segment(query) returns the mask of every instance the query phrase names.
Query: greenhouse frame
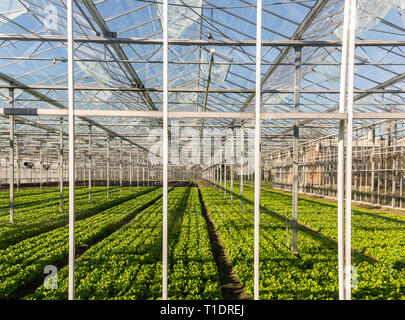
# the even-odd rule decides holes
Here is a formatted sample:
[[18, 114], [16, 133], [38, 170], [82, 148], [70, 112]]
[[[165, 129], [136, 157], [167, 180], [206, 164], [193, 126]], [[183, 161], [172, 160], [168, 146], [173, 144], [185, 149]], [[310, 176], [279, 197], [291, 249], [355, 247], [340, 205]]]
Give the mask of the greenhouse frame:
[[[54, 212], [67, 213], [65, 226], [68, 230], [66, 274], [67, 299], [74, 300], [86, 277], [77, 278], [75, 268], [84, 249], [108, 237], [100, 235], [91, 245], [81, 245], [76, 225], [87, 218], [81, 216], [76, 188], [84, 187], [87, 204], [115, 199], [117, 189], [120, 195], [147, 187], [161, 192], [158, 245], [161, 257], [159, 295], [163, 300], [172, 299], [170, 281], [174, 225], [170, 205], [171, 188], [191, 184], [198, 189], [202, 210], [213, 212], [216, 204], [199, 189], [212, 188], [217, 196], [248, 215], [252, 241], [248, 259], [252, 269], [249, 285], [238, 268], [225, 239], [223, 244], [238, 275], [254, 299], [258, 300], [266, 283], [261, 254], [267, 249], [261, 243], [263, 228], [272, 237], [264, 217], [269, 209], [282, 217], [281, 235], [287, 234], [287, 251], [300, 260], [300, 235], [310, 229], [336, 244], [336, 299], [352, 300], [354, 255], [358, 254], [384, 265], [390, 274], [396, 274], [397, 299], [405, 299], [405, 215], [404, 177], [405, 121], [405, 0], [220, 0], [136, 0], [2, 0], [0, 6], [0, 125], [1, 129], [0, 185], [5, 203], [0, 228], [14, 228], [10, 232], [18, 233], [24, 218], [19, 202], [25, 189], [36, 189], [42, 194], [55, 187]], [[395, 252], [395, 259], [384, 261], [385, 252], [357, 246], [353, 215], [360, 215], [358, 207], [390, 213], [389, 217], [378, 216], [382, 228], [389, 222], [397, 229], [390, 252]], [[300, 203], [318, 200], [336, 202], [332, 215], [335, 222], [327, 233], [311, 220], [302, 220]], [[267, 191], [290, 196], [291, 205], [283, 215], [267, 199]], [[14, 241], [0, 246], [11, 257], [19, 251], [12, 247], [20, 242]], [[220, 236], [222, 222], [230, 235], [233, 231], [221, 215], [215, 223]], [[29, 228], [24, 225], [30, 237], [20, 234], [22, 242], [40, 235]], [[0, 281], [8, 288], [7, 280], [0, 268]], [[107, 193], [98, 199], [98, 187]], [[270, 300], [278, 298], [269, 288], [269, 293]], [[0, 298], [13, 298], [11, 291]], [[358, 229], [374, 232], [364, 225]], [[360, 213], [372, 217], [378, 213]]]

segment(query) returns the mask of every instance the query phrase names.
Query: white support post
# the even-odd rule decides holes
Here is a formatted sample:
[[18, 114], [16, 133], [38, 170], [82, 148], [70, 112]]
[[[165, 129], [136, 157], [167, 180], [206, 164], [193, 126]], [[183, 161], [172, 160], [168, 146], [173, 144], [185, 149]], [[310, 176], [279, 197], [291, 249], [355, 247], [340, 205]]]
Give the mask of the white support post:
[[235, 159], [234, 154], [234, 136], [235, 130], [234, 127], [232, 131], [231, 146], [231, 158], [230, 177], [230, 189], [231, 193], [230, 196], [230, 200], [231, 206], [233, 203], [233, 183], [234, 159]]
[[130, 150], [129, 153], [130, 153], [129, 166], [129, 182], [130, 192], [132, 192], [132, 178], [133, 174], [132, 169], [132, 150]]
[[306, 186], [307, 182], [307, 178], [306, 174], [307, 170], [306, 159], [306, 150], [304, 146], [303, 148], [303, 166], [303, 192], [307, 192]]
[[120, 142], [119, 163], [119, 170], [120, 188], [120, 194], [122, 194], [123, 188], [123, 165], [122, 148], [122, 140], [121, 138]]
[[[345, 192], [344, 187], [344, 171], [345, 163], [344, 158], [345, 154], [344, 149], [345, 127], [345, 121], [341, 120], [339, 124], [338, 149], [337, 187], [338, 197], [338, 262], [339, 284], [339, 300], [345, 300], [345, 262], [344, 258], [345, 256], [344, 252], [345, 248], [344, 229], [344, 196]], [[349, 14], [350, 12], [348, 2], [351, 0], [346, 0], [345, 4], [344, 13], [343, 35], [341, 61], [340, 95], [339, 110], [341, 113], [345, 112], [346, 99], [347, 69], [348, 42], [349, 18]]]
[[351, 300], [351, 215], [352, 193], [352, 145], [353, 123], [354, 86], [354, 71], [355, 49], [356, 17], [356, 0], [347, 0], [345, 6], [348, 2], [350, 8], [348, 50], [348, 62], [347, 87], [348, 85], [347, 94], [347, 112], [348, 116], [347, 125], [347, 138], [346, 161], [346, 196], [345, 219], [345, 297], [346, 300]]
[[15, 140], [16, 144], [15, 142], [16, 148], [15, 147], [16, 155], [16, 190], [17, 194], [19, 193], [20, 181], [20, 165], [19, 148], [19, 144], [18, 137], [16, 137]]
[[224, 162], [223, 160], [224, 164], [224, 185], [223, 183], [224, 191], [224, 199], [226, 199], [227, 190], [226, 179], [227, 178], [226, 175], [227, 167], [226, 163], [227, 155], [226, 140], [224, 143], [224, 158], [223, 156]]
[[136, 176], [137, 190], [139, 187], [139, 157], [137, 154], [136, 169]]
[[147, 185], [149, 188], [150, 184], [150, 165], [148, 161], [147, 163]]
[[359, 189], [358, 187], [359, 185], [359, 170], [358, 155], [357, 157], [358, 151], [358, 141], [359, 137], [358, 135], [358, 131], [356, 131], [356, 136], [355, 140], [354, 153], [355, 173], [354, 178], [354, 188], [355, 192], [353, 197], [355, 201], [358, 200], [357, 194]]
[[168, 223], [168, 0], [163, 0], [163, 21], [162, 25], [163, 33], [163, 224], [163, 237], [162, 260], [162, 296], [163, 300], [167, 300], [168, 296]]
[[39, 152], [40, 160], [40, 189], [42, 192], [43, 180], [43, 162], [42, 145], [42, 141], [40, 141], [40, 148]]
[[382, 141], [380, 138], [379, 143], [379, 161], [378, 166], [377, 183], [377, 193], [378, 203], [381, 203], [380, 190], [381, 175], [382, 163], [383, 163], [382, 158]]
[[394, 208], [396, 207], [396, 186], [398, 162], [396, 141], [397, 139], [397, 123], [395, 120], [393, 127], [394, 127], [393, 144], [392, 150], [393, 154], [392, 156], [393, 158], [392, 178], [392, 192], [391, 207]]
[[400, 165], [400, 172], [399, 170], [400, 176], [400, 180], [399, 178], [400, 184], [400, 202], [399, 204], [400, 208], [403, 208], [403, 179], [404, 177], [403, 172], [404, 168], [403, 164], [404, 158], [403, 151], [403, 147], [402, 145], [400, 146], [401, 150], [400, 155], [401, 153], [400, 160], [401, 158]]
[[75, 286], [74, 282], [75, 278], [74, 270], [75, 268], [75, 133], [74, 110], [74, 58], [73, 51], [74, 47], [73, 30], [73, 0], [67, 0], [67, 30], [68, 42], [67, 46], [68, 54], [68, 94], [69, 116], [69, 247], [68, 270], [68, 300], [74, 300]]
[[107, 137], [107, 160], [106, 158], [107, 164], [106, 180], [107, 188], [107, 198], [109, 198], [110, 194], [110, 137]]
[[[222, 192], [221, 186], [222, 184], [222, 160], [221, 163], [219, 165], [219, 187], [220, 185], [219, 190], [220, 195]], [[222, 150], [222, 145], [221, 148]]]
[[59, 199], [60, 197], [59, 210], [61, 212], [63, 212], [63, 117], [61, 117], [60, 120], [60, 126], [59, 145], [59, 162], [58, 166], [59, 172]]
[[241, 126], [240, 129], [240, 211], [244, 212], [243, 211], [243, 181], [244, 167], [243, 169], [244, 163], [244, 133], [243, 126]]
[[371, 196], [371, 203], [375, 203], [375, 130], [374, 126], [371, 130], [372, 149], [371, 152]]
[[89, 138], [88, 145], [88, 202], [91, 203], [92, 189], [92, 127], [90, 124], [89, 129], [89, 133], [88, 140]]
[[[15, 125], [14, 116], [10, 114], [9, 119], [9, 165], [10, 169], [9, 192], [9, 207], [10, 219], [10, 223], [14, 223], [14, 131]], [[14, 109], [14, 89], [10, 88], [9, 91], [9, 107]]]
[[260, 207], [261, 185], [261, 156], [260, 152], [261, 138], [261, 64], [262, 20], [262, 0], [257, 0], [256, 38], [256, 76], [255, 113], [255, 140], [254, 161], [255, 181], [254, 194], [255, 192], [254, 203], [254, 299], [259, 301], [259, 265], [260, 261], [259, 252], [260, 244], [259, 246], [260, 222]]
[[[298, 252], [298, 248], [297, 244], [298, 240], [298, 185], [299, 181], [298, 168], [298, 157], [299, 121], [295, 119], [293, 130], [294, 128], [293, 145], [293, 152], [292, 185], [293, 183], [292, 190], [292, 252], [297, 255]], [[294, 86], [294, 112], [299, 112], [300, 96], [301, 63], [301, 47], [295, 47], [295, 63]]]
[[227, 178], [226, 172], [227, 170], [227, 166], [225, 161], [224, 163], [224, 181], [223, 185], [224, 189], [224, 199], [226, 199], [227, 189], [226, 190], [227, 186], [227, 184], [226, 186], [227, 182], [226, 180]]

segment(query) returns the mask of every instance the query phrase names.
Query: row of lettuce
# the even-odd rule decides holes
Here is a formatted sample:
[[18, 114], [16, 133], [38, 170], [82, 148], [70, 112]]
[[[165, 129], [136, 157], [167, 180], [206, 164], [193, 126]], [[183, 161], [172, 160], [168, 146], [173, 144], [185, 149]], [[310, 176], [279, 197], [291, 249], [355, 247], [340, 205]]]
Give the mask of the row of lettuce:
[[[76, 248], [79, 255], [76, 264], [76, 299], [160, 299], [162, 295], [162, 188], [139, 188], [133, 193], [124, 190], [121, 195], [117, 188], [109, 200], [105, 198], [105, 189], [94, 189], [92, 205], [88, 203], [86, 191], [79, 191], [77, 200], [79, 220], [76, 224]], [[299, 231], [299, 256], [292, 255], [290, 248], [289, 217], [291, 213], [291, 195], [263, 189], [261, 203], [260, 256], [260, 299], [338, 299], [337, 249], [336, 243], [300, 226]], [[202, 213], [197, 188], [178, 187], [170, 190], [168, 202], [169, 240], [168, 299], [222, 299], [218, 273], [211, 248], [206, 223]], [[10, 242], [8, 246], [0, 251], [0, 299], [21, 297], [25, 289], [44, 279], [43, 270], [46, 265], [55, 265], [59, 267], [57, 289], [47, 289], [40, 284], [35, 292], [28, 295], [25, 299], [67, 299], [67, 287], [68, 227], [65, 220], [62, 226], [52, 225], [42, 233], [36, 228], [56, 219], [48, 216], [57, 211], [57, 206], [48, 214], [41, 208], [42, 216], [33, 210], [25, 212], [21, 219], [26, 219], [27, 229], [37, 230], [27, 234], [17, 243]], [[388, 263], [383, 264], [370, 260], [359, 254], [353, 253], [353, 298], [358, 299], [405, 299], [405, 276], [399, 271], [403, 257], [403, 220], [393, 215], [357, 209], [353, 211], [353, 246]], [[214, 188], [202, 188], [202, 195], [227, 251], [229, 257], [240, 279], [246, 286], [248, 293], [253, 294], [253, 187], [246, 186], [244, 192], [244, 210], [240, 211], [238, 196], [240, 187], [235, 183], [233, 204]], [[329, 203], [302, 198], [299, 204], [299, 221], [335, 238], [336, 207]], [[43, 221], [37, 225], [29, 221], [36, 216]], [[368, 240], [372, 242], [371, 246], [359, 245]], [[60, 219], [66, 219], [65, 213], [59, 213]], [[50, 198], [56, 195], [49, 191]]]
[[[354, 207], [352, 207], [352, 247], [376, 258], [386, 264], [387, 268], [393, 268], [399, 270], [405, 271], [405, 217], [392, 213]], [[311, 199], [307, 197], [299, 197], [298, 206], [298, 217], [299, 223], [309, 226], [334, 239], [337, 239], [337, 205], [331, 202]], [[284, 192], [266, 189], [262, 189], [261, 198], [261, 205], [266, 208], [287, 218], [291, 218], [292, 198], [290, 194]], [[253, 201], [254, 188], [249, 186], [245, 186], [244, 191], [244, 198], [249, 199]], [[233, 191], [240, 196], [239, 185]]]
[[[274, 198], [264, 195], [262, 201], [260, 236], [260, 299], [338, 299], [338, 281], [337, 246], [335, 242], [323, 237], [306, 228], [299, 226], [299, 256], [293, 255], [290, 249], [290, 244], [287, 240], [288, 234], [288, 220], [280, 214], [275, 213], [273, 202], [278, 201]], [[240, 204], [235, 197], [232, 206], [228, 195], [224, 200], [224, 193], [220, 194], [217, 189], [206, 187], [202, 191], [208, 209], [217, 227], [231, 261], [238, 275], [247, 288], [248, 293], [253, 294], [253, 243], [254, 239], [253, 212], [253, 188], [246, 187], [244, 191], [244, 210], [240, 211]], [[353, 254], [352, 260], [353, 286], [353, 299], [405, 299], [405, 278], [403, 273], [386, 265], [370, 260], [359, 254]], [[234, 191], [236, 196], [239, 194], [237, 187]]]
[[[25, 239], [0, 251], [0, 298], [4, 299], [14, 295], [31, 283], [42, 277], [43, 269], [48, 265], [57, 265], [64, 264], [68, 255], [68, 225]], [[77, 251], [88, 247], [105, 237], [110, 233], [120, 228], [127, 220], [132, 218], [139, 212], [158, 199], [161, 195], [161, 190], [157, 189], [142, 195], [82, 220], [76, 222], [75, 227], [76, 247]]]
[[[64, 196], [64, 204], [62, 213], [59, 210], [59, 194], [48, 191], [41, 195], [35, 189], [31, 189], [31, 194], [27, 192], [22, 197], [29, 200], [23, 207], [21, 205], [16, 207], [14, 215], [14, 223], [10, 223], [8, 214], [0, 216], [0, 249], [3, 249], [18, 242], [65, 225], [68, 223], [68, 196]], [[112, 188], [110, 192], [110, 198], [106, 198], [105, 188], [96, 186], [92, 192], [92, 200], [89, 204], [87, 188], [80, 188], [76, 190], [75, 201], [76, 221], [85, 218], [134, 198], [140, 195], [155, 189], [155, 187], [150, 187], [140, 188], [130, 192], [129, 188], [124, 188], [121, 193], [119, 188]]]
[[[141, 211], [130, 222], [90, 248], [77, 259], [75, 272], [76, 282], [76, 299], [160, 299], [162, 295], [162, 199]], [[212, 254], [206, 227], [197, 195], [197, 189], [178, 187], [169, 193], [168, 204], [168, 220], [169, 224], [168, 245], [168, 299], [221, 299], [221, 292], [217, 270]], [[43, 286], [39, 287], [33, 294], [28, 295], [25, 299], [67, 299], [68, 272], [66, 266], [58, 272], [58, 288], [48, 290]]]

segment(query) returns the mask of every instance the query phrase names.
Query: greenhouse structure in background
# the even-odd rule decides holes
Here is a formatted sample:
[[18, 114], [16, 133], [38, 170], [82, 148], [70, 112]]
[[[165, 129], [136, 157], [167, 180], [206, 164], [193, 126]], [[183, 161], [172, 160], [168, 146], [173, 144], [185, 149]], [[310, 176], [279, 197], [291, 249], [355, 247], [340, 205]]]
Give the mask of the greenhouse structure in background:
[[[405, 299], [405, 88], [405, 0], [51, 0], [1, 0], [0, 11], [0, 299], [260, 299]], [[54, 267], [59, 276], [41, 286], [42, 278]]]

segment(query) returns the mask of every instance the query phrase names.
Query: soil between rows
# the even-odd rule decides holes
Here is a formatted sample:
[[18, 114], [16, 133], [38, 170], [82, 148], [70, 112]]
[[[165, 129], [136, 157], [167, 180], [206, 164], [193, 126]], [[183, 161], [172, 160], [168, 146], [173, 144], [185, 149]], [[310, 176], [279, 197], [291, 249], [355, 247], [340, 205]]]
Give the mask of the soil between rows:
[[218, 270], [222, 292], [224, 300], [251, 300], [252, 296], [246, 292], [246, 288], [241, 282], [235, 271], [227, 254], [221, 238], [209, 212], [204, 200], [199, 185], [198, 187], [199, 198], [202, 208], [202, 212], [206, 222], [212, 251]]

